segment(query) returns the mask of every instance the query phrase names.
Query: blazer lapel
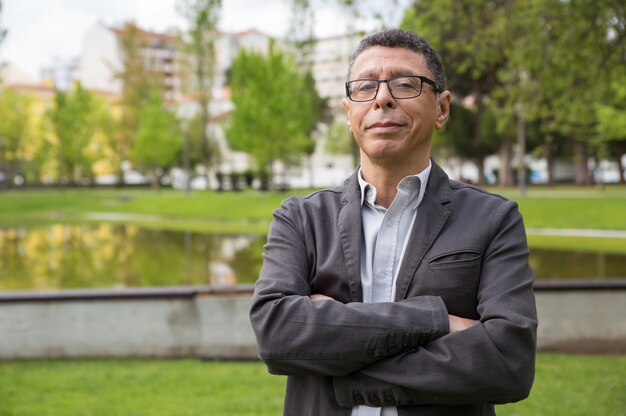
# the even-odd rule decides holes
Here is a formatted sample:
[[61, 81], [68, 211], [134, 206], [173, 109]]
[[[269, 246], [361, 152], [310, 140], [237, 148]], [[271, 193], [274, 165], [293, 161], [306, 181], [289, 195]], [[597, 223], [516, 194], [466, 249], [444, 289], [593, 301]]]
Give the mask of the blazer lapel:
[[450, 213], [444, 205], [450, 201], [450, 191], [448, 178], [444, 171], [433, 161], [433, 165], [424, 197], [416, 213], [417, 216], [405, 251], [404, 259], [400, 267], [396, 284], [395, 302], [404, 299], [410, 284], [423, 257], [441, 231]]
[[338, 222], [338, 229], [346, 266], [346, 275], [350, 289], [352, 301], [357, 302], [362, 302], [363, 297], [360, 276], [360, 258], [362, 233], [360, 193], [356, 172], [348, 179], [344, 185], [344, 190], [342, 196], [343, 207], [339, 213]]

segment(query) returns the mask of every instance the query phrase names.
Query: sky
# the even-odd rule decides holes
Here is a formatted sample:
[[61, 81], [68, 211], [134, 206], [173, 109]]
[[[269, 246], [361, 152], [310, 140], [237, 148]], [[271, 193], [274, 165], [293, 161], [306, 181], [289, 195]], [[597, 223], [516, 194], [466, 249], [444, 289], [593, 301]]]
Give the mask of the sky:
[[[99, 21], [109, 25], [119, 25], [125, 21], [132, 20], [145, 30], [164, 31], [171, 27], [185, 28], [185, 20], [176, 13], [176, 5], [179, 0], [2, 0], [3, 7], [0, 16], [0, 27], [8, 28], [8, 35], [0, 46], [0, 62], [8, 62], [36, 80], [40, 78], [40, 68], [49, 65], [57, 60], [66, 60], [79, 54], [82, 39], [85, 33]], [[222, 0], [223, 5], [219, 27], [222, 31], [232, 32], [255, 28], [271, 36], [280, 37], [285, 35], [289, 27], [290, 7], [290, 0]], [[321, 0], [315, 12], [316, 24], [316, 35], [320, 37], [343, 34], [349, 22], [349, 16], [338, 8], [335, 1]]]

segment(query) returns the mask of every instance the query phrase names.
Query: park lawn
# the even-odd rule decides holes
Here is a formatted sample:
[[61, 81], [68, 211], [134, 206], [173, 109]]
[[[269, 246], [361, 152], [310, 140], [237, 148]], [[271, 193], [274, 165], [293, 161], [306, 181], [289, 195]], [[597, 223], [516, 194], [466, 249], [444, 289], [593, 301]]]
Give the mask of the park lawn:
[[[158, 192], [142, 189], [77, 189], [59, 190], [53, 189], [0, 192], [0, 224], [8, 225], [42, 221], [88, 221], [92, 213], [117, 213], [161, 217], [164, 221], [181, 222], [181, 227], [187, 227], [193, 222], [220, 222], [224, 224], [259, 224], [268, 225], [272, 217], [272, 211], [280, 205], [281, 201], [292, 195], [307, 195], [311, 190], [293, 190], [286, 193], [253, 191], [235, 192], [196, 191], [188, 194], [179, 191], [165, 190]], [[594, 188], [531, 188], [526, 197], [521, 199], [511, 188], [490, 188], [489, 190], [518, 201], [526, 226], [530, 228], [589, 228], [626, 230], [626, 187], [611, 187], [601, 191]], [[129, 221], [142, 221], [138, 217]]]
[[[286, 377], [270, 376], [262, 363], [254, 362], [204, 362], [193, 360], [134, 360], [89, 360], [0, 362], [0, 416], [113, 416], [117, 415], [150, 416], [222, 416], [226, 415], [267, 416], [281, 414]], [[626, 356], [586, 356], [540, 353], [538, 357], [535, 383], [529, 399], [521, 402], [497, 407], [499, 415], [519, 416], [602, 415], [619, 415], [626, 407]]]
[[[307, 195], [311, 190], [292, 190], [286, 193], [253, 191], [231, 192], [195, 191], [187, 195], [180, 191], [164, 190], [159, 192], [143, 189], [51, 189], [12, 191], [0, 193], [0, 226], [33, 226], [57, 223], [119, 222], [137, 225], [145, 228], [213, 233], [266, 233], [272, 218], [272, 211], [291, 195]], [[492, 191], [518, 201], [527, 228], [573, 228], [626, 230], [626, 186], [611, 186], [603, 189], [566, 187], [548, 188], [535, 187], [529, 189], [525, 198], [520, 198], [516, 190], [512, 188], [488, 188]], [[616, 239], [544, 236], [529, 234], [529, 245], [533, 248], [542, 248], [619, 253], [626, 253], [626, 239]]]

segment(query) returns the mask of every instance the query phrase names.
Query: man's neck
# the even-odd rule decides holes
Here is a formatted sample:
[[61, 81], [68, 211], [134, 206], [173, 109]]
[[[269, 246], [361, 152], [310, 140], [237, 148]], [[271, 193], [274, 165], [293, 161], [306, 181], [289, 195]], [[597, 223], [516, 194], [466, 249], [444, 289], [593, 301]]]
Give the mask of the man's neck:
[[393, 201], [397, 193], [397, 187], [401, 180], [407, 176], [418, 174], [428, 167], [429, 158], [409, 165], [401, 166], [395, 165], [391, 166], [373, 163], [368, 159], [362, 157], [361, 164], [361, 172], [364, 180], [373, 185], [376, 189], [376, 204], [388, 208]]

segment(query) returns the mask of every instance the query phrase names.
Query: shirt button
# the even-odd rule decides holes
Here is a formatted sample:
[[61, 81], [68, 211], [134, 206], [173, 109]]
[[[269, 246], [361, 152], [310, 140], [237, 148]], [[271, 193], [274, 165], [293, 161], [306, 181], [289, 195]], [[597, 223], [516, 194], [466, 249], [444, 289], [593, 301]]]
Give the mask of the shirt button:
[[360, 393], [356, 392], [354, 392], [353, 395], [353, 403], [356, 405], [363, 405], [365, 402], [364, 398]]

